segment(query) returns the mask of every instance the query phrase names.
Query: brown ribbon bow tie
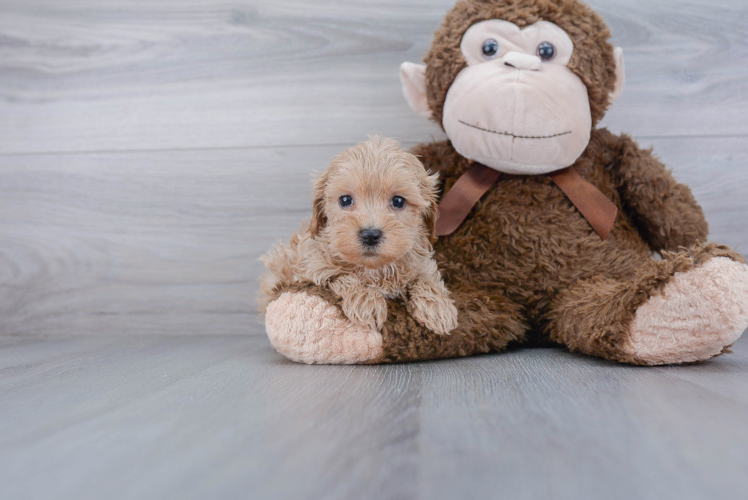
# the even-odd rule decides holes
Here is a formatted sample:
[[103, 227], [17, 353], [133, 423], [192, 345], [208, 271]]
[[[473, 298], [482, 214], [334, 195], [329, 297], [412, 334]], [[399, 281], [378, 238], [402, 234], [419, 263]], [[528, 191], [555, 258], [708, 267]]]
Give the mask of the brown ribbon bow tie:
[[[451, 189], [444, 195], [439, 206], [439, 217], [436, 224], [436, 236], [446, 236], [451, 234], [460, 226], [474, 206], [492, 185], [496, 183], [501, 174], [497, 171], [479, 163], [473, 163], [472, 167], [460, 177]], [[601, 239], [606, 240], [615, 222], [618, 209], [601, 191], [584, 178], [571, 166], [562, 170], [548, 174], [553, 181], [566, 195], [590, 224]]]

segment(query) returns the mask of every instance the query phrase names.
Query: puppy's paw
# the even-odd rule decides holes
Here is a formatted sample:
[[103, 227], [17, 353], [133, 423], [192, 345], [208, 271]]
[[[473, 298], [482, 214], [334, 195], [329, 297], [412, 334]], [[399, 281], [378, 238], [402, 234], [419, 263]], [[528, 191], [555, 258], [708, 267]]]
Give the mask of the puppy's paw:
[[444, 294], [435, 290], [430, 292], [422, 291], [418, 293], [411, 292], [408, 304], [408, 309], [411, 315], [416, 321], [435, 333], [442, 335], [447, 334], [456, 328], [458, 323], [458, 312], [452, 300]]
[[357, 293], [343, 297], [342, 308], [345, 315], [351, 322], [372, 328], [380, 332], [387, 318], [387, 307], [386, 300], [381, 293], [373, 289], [366, 288]]

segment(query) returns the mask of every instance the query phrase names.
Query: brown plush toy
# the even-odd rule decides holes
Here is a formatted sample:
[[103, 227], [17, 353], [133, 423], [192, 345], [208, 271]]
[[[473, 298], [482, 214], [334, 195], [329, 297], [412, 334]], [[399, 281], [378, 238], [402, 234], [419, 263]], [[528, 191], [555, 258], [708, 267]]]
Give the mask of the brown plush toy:
[[596, 126], [624, 86], [623, 52], [608, 44], [609, 31], [599, 16], [577, 0], [464, 0], [448, 14], [423, 65], [404, 63], [401, 72], [405, 95], [414, 110], [440, 123], [450, 140], [415, 147], [427, 169], [441, 173], [442, 190], [436, 259], [459, 312], [457, 328], [449, 335], [435, 335], [412, 319], [403, 303], [388, 302], [388, 318], [380, 332], [353, 324], [342, 314], [337, 296], [307, 282], [279, 284], [266, 313], [266, 330], [275, 348], [292, 360], [309, 363], [381, 363], [443, 358], [506, 350], [510, 345], [555, 341], [575, 351], [626, 363], [654, 365], [700, 362], [723, 353], [748, 328], [748, 269], [741, 255], [722, 245], [706, 244], [707, 223], [689, 188], [677, 183], [661, 163], [627, 136], [617, 136]]

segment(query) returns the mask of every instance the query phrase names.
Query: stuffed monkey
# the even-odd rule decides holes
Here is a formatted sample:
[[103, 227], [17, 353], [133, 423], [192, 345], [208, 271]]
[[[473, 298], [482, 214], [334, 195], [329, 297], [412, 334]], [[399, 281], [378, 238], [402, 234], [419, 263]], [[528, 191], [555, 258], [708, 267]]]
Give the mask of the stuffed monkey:
[[441, 125], [449, 140], [415, 147], [426, 168], [440, 173], [442, 183], [436, 259], [459, 312], [457, 329], [449, 335], [436, 335], [413, 320], [401, 302], [388, 302], [388, 319], [380, 332], [352, 324], [342, 314], [335, 294], [308, 283], [285, 283], [276, 288], [266, 314], [266, 330], [275, 349], [294, 361], [309, 363], [382, 363], [445, 358], [504, 350], [513, 345], [556, 342], [574, 351], [639, 366], [701, 362], [727, 351], [748, 326], [748, 269], [741, 255], [719, 244], [707, 244], [708, 225], [689, 188], [677, 182], [660, 162], [626, 135], [618, 136], [596, 126], [624, 87], [623, 51], [608, 44], [609, 30], [597, 14], [577, 0], [461, 0], [447, 15], [423, 64], [404, 63], [401, 68], [403, 91], [413, 110]]

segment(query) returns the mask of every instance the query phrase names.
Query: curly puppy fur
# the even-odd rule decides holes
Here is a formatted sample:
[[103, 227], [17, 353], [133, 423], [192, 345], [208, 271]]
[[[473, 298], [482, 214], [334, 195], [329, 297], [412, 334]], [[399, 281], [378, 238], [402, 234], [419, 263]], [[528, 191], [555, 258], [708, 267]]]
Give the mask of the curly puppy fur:
[[[279, 288], [295, 282], [309, 282], [329, 289], [342, 299], [341, 306], [344, 313], [354, 323], [380, 330], [387, 318], [387, 299], [405, 299], [410, 314], [421, 324], [437, 334], [446, 334], [457, 325], [457, 313], [434, 260], [432, 244], [436, 219], [438, 175], [429, 175], [415, 156], [401, 149], [396, 141], [376, 136], [334, 157], [328, 169], [315, 181], [312, 221], [303, 224], [287, 245], [278, 245], [263, 259], [270, 273], [263, 278], [260, 293], [261, 311], [277, 297]], [[363, 231], [378, 231], [381, 237], [375, 244], [366, 244]], [[405, 206], [401, 208], [392, 203], [395, 197], [404, 198]], [[350, 206], [345, 206], [340, 201], [345, 197], [350, 198]]]

